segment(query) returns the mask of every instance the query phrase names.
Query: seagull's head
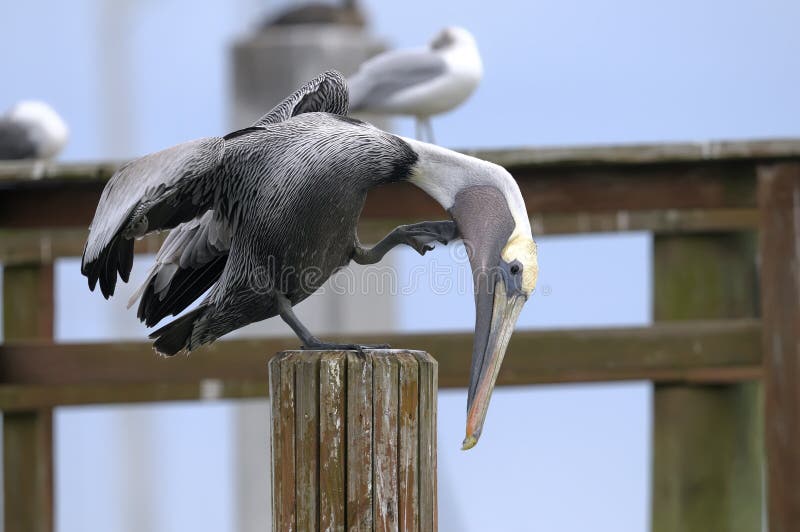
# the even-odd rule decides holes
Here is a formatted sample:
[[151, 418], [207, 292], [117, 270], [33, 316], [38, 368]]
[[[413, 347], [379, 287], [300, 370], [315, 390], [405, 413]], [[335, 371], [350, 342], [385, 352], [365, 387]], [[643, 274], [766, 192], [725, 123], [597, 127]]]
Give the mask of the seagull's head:
[[447, 27], [441, 30], [430, 43], [430, 49], [438, 51], [444, 51], [456, 47], [468, 47], [477, 49], [477, 44], [472, 34], [464, 28], [452, 26], [454, 27]]
[[43, 101], [29, 100], [17, 102], [7, 113], [7, 117], [10, 121], [24, 126], [28, 129], [33, 141], [37, 144], [38, 156], [47, 159], [55, 157], [67, 142], [69, 135], [69, 130], [66, 124], [54, 109]]

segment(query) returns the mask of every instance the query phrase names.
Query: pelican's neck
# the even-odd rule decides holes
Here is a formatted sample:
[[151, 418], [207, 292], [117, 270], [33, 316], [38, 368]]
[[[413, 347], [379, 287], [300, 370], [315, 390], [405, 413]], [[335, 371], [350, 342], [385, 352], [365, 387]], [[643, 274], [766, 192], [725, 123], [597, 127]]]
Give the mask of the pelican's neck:
[[498, 189], [505, 198], [515, 223], [514, 233], [530, 237], [531, 233], [530, 223], [525, 205], [517, 183], [506, 169], [496, 164], [427, 143], [407, 138], [403, 138], [419, 156], [412, 169], [408, 180], [423, 190], [449, 212], [453, 207], [459, 192], [471, 186], [491, 186]]

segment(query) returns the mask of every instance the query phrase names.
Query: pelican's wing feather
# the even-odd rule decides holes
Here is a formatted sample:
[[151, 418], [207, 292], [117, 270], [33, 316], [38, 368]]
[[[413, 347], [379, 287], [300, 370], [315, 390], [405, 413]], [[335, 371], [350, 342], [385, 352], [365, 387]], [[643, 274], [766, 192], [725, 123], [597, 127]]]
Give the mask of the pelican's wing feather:
[[346, 82], [342, 75], [334, 69], [320, 75], [308, 82], [254, 123], [254, 127], [281, 122], [299, 114], [311, 112], [326, 112], [346, 116], [348, 112], [348, 94]]
[[231, 232], [227, 223], [215, 215], [215, 211], [209, 210], [201, 217], [182, 224], [172, 230], [158, 252], [155, 262], [148, 276], [136, 293], [130, 298], [129, 308], [140, 298], [137, 317], [149, 327], [154, 325], [168, 315], [176, 315], [197, 299], [217, 281], [227, 261], [231, 242]]
[[[146, 280], [129, 301], [130, 306], [139, 298], [138, 317], [150, 327], [170, 314], [175, 315], [200, 296], [217, 281], [227, 261], [230, 246], [231, 232], [226, 220], [216, 215], [214, 211], [208, 211], [202, 217], [182, 224], [174, 229], [161, 247], [153, 267]], [[346, 116], [348, 109], [348, 94], [345, 80], [341, 74], [332, 70], [317, 76], [281, 102], [243, 132], [284, 121], [299, 114], [311, 112], [325, 112]]]
[[210, 137], [184, 143], [131, 161], [115, 173], [104, 188], [92, 223], [82, 259], [82, 272], [87, 278], [92, 291], [99, 281], [102, 293], [107, 298], [113, 295], [118, 273], [126, 283], [132, 266], [133, 254], [133, 239], [155, 231], [169, 229], [200, 215], [210, 208], [214, 200], [216, 178], [222, 163], [224, 138]]

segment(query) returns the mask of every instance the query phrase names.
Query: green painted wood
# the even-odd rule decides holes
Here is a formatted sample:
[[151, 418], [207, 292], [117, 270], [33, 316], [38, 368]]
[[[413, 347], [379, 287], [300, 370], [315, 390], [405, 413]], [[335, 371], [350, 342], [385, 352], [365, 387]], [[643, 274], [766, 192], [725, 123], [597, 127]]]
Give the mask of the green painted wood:
[[[51, 532], [54, 526], [53, 509], [53, 432], [52, 408], [40, 408], [32, 410], [3, 413], [3, 429], [4, 531], [9, 532]], [[6, 342], [41, 340], [46, 342], [51, 341], [53, 333], [53, 271], [51, 265], [17, 265], [4, 268], [3, 283], [3, 329]]]
[[3, 284], [3, 327], [5, 342], [37, 341], [41, 340], [50, 341], [53, 336], [53, 270], [52, 265], [24, 264], [4, 267]]
[[[760, 530], [762, 515], [762, 480], [763, 449], [761, 442], [762, 425], [760, 385], [756, 383], [708, 385], [691, 385], [676, 383], [657, 383], [654, 392], [653, 481], [652, 496], [652, 531], [657, 532], [751, 532]], [[658, 235], [654, 240], [654, 318], [658, 321], [753, 317], [757, 310], [757, 288], [754, 240], [751, 234], [730, 233], [675, 236]]]
[[53, 422], [51, 409], [4, 414], [3, 423], [4, 530], [8, 532], [51, 532], [53, 528]]

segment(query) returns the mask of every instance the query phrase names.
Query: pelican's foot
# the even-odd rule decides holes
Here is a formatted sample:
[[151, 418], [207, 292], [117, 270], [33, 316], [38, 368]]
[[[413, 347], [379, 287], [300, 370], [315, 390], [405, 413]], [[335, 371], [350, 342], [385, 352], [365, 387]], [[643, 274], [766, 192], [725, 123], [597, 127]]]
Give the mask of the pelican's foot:
[[312, 342], [308, 342], [300, 347], [304, 350], [349, 350], [356, 351], [362, 354], [364, 350], [381, 349], [387, 349], [391, 347], [389, 344], [356, 344], [354, 343], [344, 344], [324, 342], [317, 340]]
[[445, 245], [458, 238], [458, 230], [454, 221], [436, 221], [434, 222], [423, 222], [415, 224], [401, 226], [397, 229], [403, 237], [406, 244], [412, 247], [421, 255], [423, 255], [434, 248], [433, 243], [438, 242]]

